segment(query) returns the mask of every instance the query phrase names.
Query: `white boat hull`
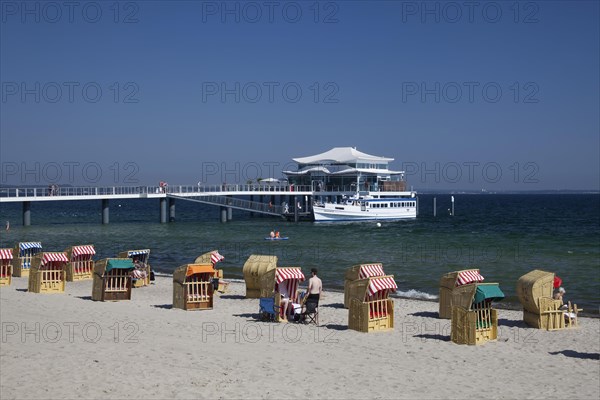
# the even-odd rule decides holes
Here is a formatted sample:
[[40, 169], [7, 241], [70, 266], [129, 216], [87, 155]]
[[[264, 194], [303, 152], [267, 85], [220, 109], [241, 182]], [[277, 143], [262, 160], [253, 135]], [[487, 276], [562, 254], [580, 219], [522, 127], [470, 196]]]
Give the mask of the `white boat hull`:
[[[413, 219], [417, 217], [416, 201], [415, 206], [403, 207], [373, 208], [366, 206], [347, 204], [336, 204], [314, 205], [313, 212], [315, 221], [350, 221], [373, 220], [390, 220]], [[393, 200], [394, 204], [402, 200]], [[378, 203], [382, 203], [380, 200]]]

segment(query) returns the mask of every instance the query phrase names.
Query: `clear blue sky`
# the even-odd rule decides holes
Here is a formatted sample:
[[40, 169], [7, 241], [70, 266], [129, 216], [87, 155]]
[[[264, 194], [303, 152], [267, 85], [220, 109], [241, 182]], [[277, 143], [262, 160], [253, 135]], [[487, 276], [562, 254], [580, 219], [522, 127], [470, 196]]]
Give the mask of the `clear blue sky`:
[[255, 177], [281, 176], [281, 170], [294, 157], [316, 154], [337, 146], [354, 146], [367, 153], [395, 158], [393, 169], [405, 168], [415, 189], [486, 189], [491, 190], [600, 189], [599, 1], [478, 2], [469, 7], [467, 2], [249, 2], [139, 1], [117, 3], [113, 1], [81, 2], [72, 7], [59, 3], [2, 1], [0, 72], [2, 81], [0, 154], [2, 166], [2, 184], [46, 184], [52, 180], [75, 184], [155, 184], [161, 179], [173, 184], [246, 181]]

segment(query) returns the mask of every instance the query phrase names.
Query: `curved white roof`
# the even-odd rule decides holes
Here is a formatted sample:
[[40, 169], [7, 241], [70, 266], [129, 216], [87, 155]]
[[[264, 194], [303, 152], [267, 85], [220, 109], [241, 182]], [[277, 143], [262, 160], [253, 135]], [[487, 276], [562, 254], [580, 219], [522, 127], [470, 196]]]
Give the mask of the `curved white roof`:
[[297, 158], [292, 159], [296, 162], [300, 164], [338, 163], [355, 163], [360, 161], [383, 162], [391, 162], [395, 158], [378, 157], [361, 152], [351, 147], [336, 147], [326, 152], [312, 156]]

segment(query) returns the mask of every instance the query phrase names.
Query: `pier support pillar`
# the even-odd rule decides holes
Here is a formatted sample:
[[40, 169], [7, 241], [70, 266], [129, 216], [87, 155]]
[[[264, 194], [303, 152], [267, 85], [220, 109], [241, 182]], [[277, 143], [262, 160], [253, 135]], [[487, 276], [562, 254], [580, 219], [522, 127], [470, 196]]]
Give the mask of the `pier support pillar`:
[[31, 224], [31, 204], [29, 201], [25, 201], [24, 203], [23, 201], [23, 211], [22, 216], [23, 222], [23, 226], [30, 226]]
[[108, 224], [109, 222], [109, 199], [102, 199], [102, 224]]
[[[231, 221], [232, 219], [232, 209], [231, 207], [227, 207], [227, 221]], [[231, 200], [228, 200], [228, 204], [229, 202], [231, 205]], [[231, 199], [232, 196], [228, 196], [229, 199]]]
[[298, 205], [299, 201], [298, 200], [298, 196], [294, 196], [294, 222], [298, 222], [299, 220], [299, 210]]
[[174, 222], [175, 220], [175, 199], [173, 198], [169, 198], [169, 222]]
[[433, 199], [433, 216], [436, 217], [437, 208], [436, 205], [436, 200], [437, 200], [435, 196]]
[[160, 198], [160, 223], [166, 223], [167, 221], [167, 201], [166, 197], [164, 198]]
[[227, 207], [221, 206], [220, 209], [220, 219], [221, 223], [226, 223], [227, 221]]

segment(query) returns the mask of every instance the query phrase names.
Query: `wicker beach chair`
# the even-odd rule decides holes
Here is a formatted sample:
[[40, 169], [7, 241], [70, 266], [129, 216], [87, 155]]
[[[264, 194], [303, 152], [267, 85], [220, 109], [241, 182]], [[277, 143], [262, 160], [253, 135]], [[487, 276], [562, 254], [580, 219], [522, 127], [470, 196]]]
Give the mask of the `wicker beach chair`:
[[380, 263], [367, 263], [355, 265], [348, 269], [345, 276], [344, 289], [344, 308], [350, 308], [349, 288], [349, 284], [354, 281], [361, 279], [365, 279], [374, 276], [385, 276], [383, 269], [383, 265]]
[[133, 287], [137, 288], [151, 284], [150, 283], [151, 271], [151, 267], [149, 261], [150, 249], [140, 249], [136, 250], [129, 250], [121, 252], [118, 254], [117, 258], [128, 258], [132, 259], [137, 258], [146, 266], [146, 279], [139, 279], [133, 278], [132, 283]]
[[230, 283], [224, 280], [224, 273], [222, 269], [216, 269], [216, 264], [225, 258], [220, 254], [218, 250], [214, 250], [203, 254], [195, 259], [194, 264], [206, 264], [211, 263], [215, 269], [214, 278], [218, 283], [216, 289], [217, 293], [223, 293], [227, 292]]
[[213, 308], [213, 293], [214, 291], [212, 279], [215, 273], [212, 263], [199, 264], [199, 263], [181, 265], [173, 272], [173, 307], [185, 310], [204, 310]]
[[96, 262], [94, 269], [92, 296], [92, 300], [97, 301], [112, 301], [131, 300], [132, 279], [131, 274], [134, 268], [133, 261], [129, 258], [108, 258]]
[[290, 304], [296, 308], [300, 314], [300, 308], [299, 293], [298, 289], [299, 283], [305, 280], [304, 275], [299, 267], [277, 267], [266, 272], [260, 277], [260, 299], [272, 298], [273, 300], [275, 315], [275, 321], [278, 322], [285, 320], [285, 311], [281, 304], [280, 286], [285, 285], [288, 293], [290, 294]]
[[19, 242], [15, 247], [13, 251], [13, 276], [18, 277], [24, 277], [28, 276], [31, 265], [32, 259], [34, 256], [42, 251], [42, 246], [40, 242]]
[[267, 255], [251, 255], [245, 263], [243, 267], [243, 274], [246, 285], [246, 298], [261, 298], [261, 277], [266, 273], [276, 268], [278, 258], [277, 256]]
[[30, 272], [29, 270], [28, 291], [35, 293], [64, 293], [66, 280], [66, 268], [68, 261], [66, 253], [62, 252], [43, 252], [37, 254], [32, 258]]
[[451, 319], [452, 313], [452, 298], [454, 289], [463, 285], [473, 283], [481, 282], [485, 279], [480, 273], [478, 268], [458, 271], [450, 272], [442, 276], [440, 280], [439, 297], [439, 318], [447, 319]]
[[457, 287], [453, 290], [452, 299], [451, 334], [451, 339], [453, 343], [473, 345], [482, 344], [488, 341], [497, 340], [498, 323], [497, 310], [492, 308], [492, 301], [502, 300], [504, 296], [497, 283], [472, 283]]
[[67, 281], [69, 282], [83, 280], [89, 280], [93, 279], [94, 263], [93, 257], [96, 253], [94, 247], [91, 243], [90, 245], [83, 245], [73, 246], [65, 250], [69, 261], [67, 265]]
[[374, 276], [353, 281], [348, 284], [349, 300], [349, 309], [348, 328], [362, 332], [369, 332], [390, 330], [394, 328], [394, 301], [389, 297], [389, 293], [396, 291], [397, 287], [393, 275], [387, 275], [385, 276]]
[[572, 306], [569, 302], [565, 310], [561, 301], [552, 299], [555, 277], [554, 273], [541, 270], [534, 270], [518, 278], [516, 290], [520, 301], [523, 307], [523, 320], [530, 326], [541, 329], [552, 330], [558, 330], [577, 326], [577, 313], [583, 309], [578, 309], [576, 304]]
[[12, 267], [13, 253], [13, 249], [8, 248], [0, 249], [0, 286], [9, 286], [12, 281]]

